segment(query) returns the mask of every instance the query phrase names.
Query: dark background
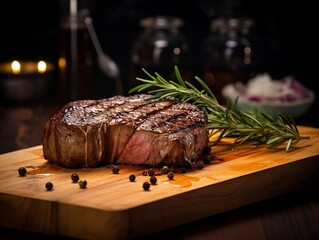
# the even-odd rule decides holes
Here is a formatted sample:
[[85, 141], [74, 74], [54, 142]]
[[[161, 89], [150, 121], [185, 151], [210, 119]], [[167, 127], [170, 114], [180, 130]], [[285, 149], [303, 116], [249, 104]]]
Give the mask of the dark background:
[[[142, 18], [161, 14], [180, 16], [184, 21], [183, 31], [191, 41], [195, 61], [200, 44], [209, 34], [209, 26], [212, 19], [227, 15], [245, 16], [253, 18], [256, 23], [254, 30], [254, 43], [260, 50], [258, 57], [261, 63], [258, 68], [260, 72], [264, 71], [272, 73], [274, 78], [293, 73], [299, 81], [312, 90], [319, 96], [317, 55], [318, 51], [317, 22], [316, 18], [318, 14], [315, 6], [315, 1], [287, 1], [287, 5], [280, 1], [272, 0], [250, 1], [246, 0], [236, 1], [222, 1], [162, 0], [158, 1], [150, 0], [89, 0], [85, 1], [79, 0], [79, 5], [90, 9], [96, 29], [104, 50], [108, 54], [120, 65], [124, 82], [127, 75], [132, 43], [140, 32], [139, 22]], [[318, 231], [314, 231], [317, 220], [318, 192], [317, 180], [314, 184], [304, 190], [223, 214], [200, 220], [154, 236], [167, 236], [171, 238], [182, 236], [198, 238], [205, 236], [219, 236], [232, 237], [237, 233], [239, 237], [244, 236], [252, 236], [246, 225], [257, 227], [255, 233], [257, 237], [272, 239], [288, 236], [301, 239], [313, 239], [318, 236]], [[61, 18], [64, 14], [68, 0], [31, 0], [27, 1], [3, 0], [0, 6], [1, 13], [0, 18], [0, 62], [9, 61], [16, 59], [42, 59], [56, 63], [58, 59], [58, 43]], [[25, 108], [16, 107], [12, 109], [1, 101], [0, 106], [1, 127], [0, 136], [0, 151], [4, 153], [40, 144], [40, 131], [45, 121], [44, 115], [49, 117], [55, 109], [45, 107]], [[94, 82], [96, 98], [111, 96], [113, 86], [96, 67]], [[34, 239], [56, 239], [56, 236], [47, 236], [32, 234], [14, 229], [6, 229], [0, 228], [1, 239], [19, 239], [30, 236]], [[297, 123], [319, 127], [318, 96], [311, 110], [301, 119], [297, 119]], [[53, 97], [55, 93], [54, 87], [52, 93]], [[279, 225], [278, 229], [272, 226]]]
[[[96, 30], [104, 51], [116, 61], [120, 67], [124, 84], [127, 78], [131, 47], [134, 40], [142, 30], [138, 22], [145, 17], [159, 15], [174, 15], [180, 17], [184, 22], [182, 29], [183, 33], [187, 36], [191, 44], [194, 65], [196, 64], [200, 43], [210, 34], [209, 29], [211, 20], [221, 16], [241, 16], [253, 18], [255, 22], [252, 41], [258, 50], [256, 58], [259, 63], [256, 72], [270, 72], [273, 78], [279, 78], [292, 73], [296, 78], [306, 86], [318, 92], [316, 54], [316, 43], [315, 8], [312, 3], [297, 1], [279, 5], [279, 1], [249, 1], [243, 0], [239, 1], [212, 1], [204, 0], [200, 1], [164, 0], [159, 1], [135, 0], [110, 0], [106, 1], [100, 0], [78, 0], [78, 8], [89, 8]], [[44, 1], [40, 0], [20, 1], [2, 1], [1, 12], [0, 62], [16, 59], [44, 59], [56, 63], [58, 58], [58, 47], [59, 29], [62, 17], [66, 13], [69, 1], [57, 0]], [[95, 98], [108, 97], [113, 93], [109, 90], [114, 87], [96, 67], [94, 76]], [[193, 73], [197, 75], [196, 69]], [[315, 105], [317, 108], [318, 100]]]

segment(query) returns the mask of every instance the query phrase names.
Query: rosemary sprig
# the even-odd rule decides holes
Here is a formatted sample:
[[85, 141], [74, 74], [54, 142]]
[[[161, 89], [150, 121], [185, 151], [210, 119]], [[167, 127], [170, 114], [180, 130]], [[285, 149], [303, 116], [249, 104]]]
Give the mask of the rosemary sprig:
[[300, 135], [296, 124], [294, 120], [291, 116], [285, 116], [280, 113], [276, 119], [265, 113], [257, 111], [247, 112], [239, 110], [237, 106], [237, 98], [235, 101], [227, 100], [226, 107], [220, 105], [212, 92], [200, 77], [194, 77], [203, 89], [200, 90], [190, 83], [183, 80], [177, 66], [174, 69], [177, 81], [166, 80], [159, 74], [155, 72], [155, 77], [143, 68], [144, 72], [150, 79], [137, 78], [142, 84], [131, 89], [128, 93], [140, 92], [148, 90], [151, 95], [150, 99], [160, 99], [170, 97], [174, 97], [179, 99], [184, 102], [189, 102], [194, 104], [207, 113], [208, 119], [208, 128], [212, 135], [219, 133], [217, 139], [211, 144], [215, 145], [222, 139], [226, 137], [235, 137], [235, 143], [254, 142], [256, 146], [266, 144], [268, 148], [273, 148], [285, 143], [287, 144], [285, 149], [288, 151], [294, 147], [301, 139], [307, 139], [310, 137]]

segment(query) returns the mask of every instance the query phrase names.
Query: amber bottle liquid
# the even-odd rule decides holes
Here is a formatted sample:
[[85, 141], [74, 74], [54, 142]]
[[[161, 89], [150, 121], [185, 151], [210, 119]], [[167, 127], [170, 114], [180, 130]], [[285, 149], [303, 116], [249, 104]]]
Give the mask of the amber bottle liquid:
[[66, 16], [61, 22], [59, 44], [59, 93], [61, 101], [65, 102], [83, 99], [88, 99], [93, 97], [93, 85], [92, 62], [91, 40], [83, 20], [84, 18], [77, 11], [76, 6], [70, 6], [71, 10], [70, 15]]

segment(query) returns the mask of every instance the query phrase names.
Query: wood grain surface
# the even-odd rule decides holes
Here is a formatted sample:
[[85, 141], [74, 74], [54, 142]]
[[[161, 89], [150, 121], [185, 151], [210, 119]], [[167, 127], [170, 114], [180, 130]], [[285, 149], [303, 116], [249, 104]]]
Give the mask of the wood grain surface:
[[[78, 238], [103, 239], [118, 239], [138, 237], [167, 229], [199, 219], [223, 212], [298, 189], [306, 185], [310, 178], [319, 173], [319, 129], [300, 126], [299, 129], [302, 135], [309, 135], [310, 139], [302, 140], [293, 151], [288, 153], [281, 149], [269, 149], [247, 145], [236, 145], [232, 144], [233, 139], [228, 139], [222, 142], [212, 149], [215, 159], [212, 163], [208, 164], [201, 170], [195, 169], [183, 174], [176, 171], [174, 179], [170, 181], [166, 175], [157, 175], [157, 185], [151, 185], [150, 191], [144, 191], [142, 187], [143, 182], [149, 180], [149, 176], [145, 176], [141, 173], [149, 168], [133, 166], [120, 166], [119, 174], [113, 174], [110, 165], [92, 169], [67, 169], [47, 164], [43, 158], [41, 145], [0, 155], [0, 222], [1, 226], [49, 234], [53, 234]], [[87, 188], [81, 189], [77, 183], [72, 183], [71, 176], [72, 172], [77, 172], [81, 179], [86, 179], [88, 183]], [[25, 177], [19, 177], [17, 169], [23, 166], [29, 171]], [[52, 191], [47, 191], [44, 184], [49, 181], [53, 182], [54, 187]], [[135, 182], [129, 182], [129, 176], [133, 172], [137, 177]]]

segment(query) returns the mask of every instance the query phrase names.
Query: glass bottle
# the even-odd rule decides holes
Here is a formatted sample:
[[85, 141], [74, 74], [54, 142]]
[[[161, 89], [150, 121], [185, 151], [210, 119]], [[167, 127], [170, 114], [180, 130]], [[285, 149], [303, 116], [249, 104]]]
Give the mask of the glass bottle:
[[156, 16], [158, 17], [153, 17], [142, 19], [140, 23], [144, 30], [133, 43], [131, 55], [131, 64], [129, 72], [129, 87], [131, 88], [141, 83], [136, 80], [136, 77], [145, 77], [145, 74], [142, 70], [142, 68], [146, 69], [149, 73], [153, 74], [156, 72], [166, 79], [175, 80], [174, 66], [178, 67], [184, 80], [192, 80], [191, 59], [188, 39], [180, 30], [184, 22], [180, 18], [168, 16]]
[[75, 100], [92, 98], [93, 94], [93, 88], [92, 59], [91, 42], [89, 34], [84, 22], [85, 14], [89, 14], [86, 10], [78, 11], [76, 0], [70, 0], [70, 12], [63, 17], [61, 21], [59, 41], [59, 58], [58, 62], [59, 70], [59, 92], [61, 101], [66, 102]]
[[252, 77], [252, 47], [249, 38], [250, 30], [252, 26], [253, 22], [251, 19], [237, 18], [218, 18], [220, 19], [213, 20], [211, 26], [211, 33], [203, 42], [200, 55], [200, 65], [201, 77], [210, 88], [220, 104], [225, 104], [225, 98], [221, 93], [224, 86], [230, 83], [239, 81], [245, 83]]

